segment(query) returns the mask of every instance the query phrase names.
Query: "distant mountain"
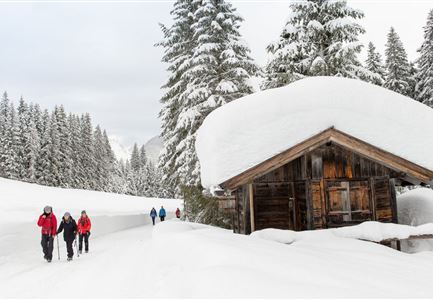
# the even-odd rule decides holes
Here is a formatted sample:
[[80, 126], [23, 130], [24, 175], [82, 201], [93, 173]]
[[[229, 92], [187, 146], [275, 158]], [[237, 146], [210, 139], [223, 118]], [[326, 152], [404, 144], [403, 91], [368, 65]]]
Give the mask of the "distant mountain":
[[[146, 142], [144, 145], [147, 157], [152, 163], [156, 165], [158, 161], [159, 155], [162, 149], [163, 145], [162, 139], [157, 135]], [[124, 145], [118, 137], [114, 136], [110, 136], [109, 139], [112, 149], [117, 159], [122, 159], [125, 161], [129, 159], [132, 151], [132, 147], [128, 147]]]
[[123, 145], [118, 137], [114, 136], [110, 136], [109, 139], [111, 147], [115, 155], [118, 160], [122, 159], [125, 161], [130, 158], [131, 151], [130, 148], [127, 147]]
[[145, 143], [144, 145], [147, 157], [152, 163], [156, 165], [158, 161], [159, 155], [163, 147], [163, 142], [160, 136], [155, 136]]

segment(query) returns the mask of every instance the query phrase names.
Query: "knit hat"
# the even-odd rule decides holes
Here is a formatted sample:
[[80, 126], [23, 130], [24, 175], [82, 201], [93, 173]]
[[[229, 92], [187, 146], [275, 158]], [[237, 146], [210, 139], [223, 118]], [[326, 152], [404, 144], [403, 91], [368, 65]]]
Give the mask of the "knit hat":
[[44, 213], [48, 214], [52, 212], [52, 207], [50, 206], [45, 206], [44, 209]]
[[69, 212], [65, 212], [64, 215], [64, 217], [71, 217], [71, 214]]

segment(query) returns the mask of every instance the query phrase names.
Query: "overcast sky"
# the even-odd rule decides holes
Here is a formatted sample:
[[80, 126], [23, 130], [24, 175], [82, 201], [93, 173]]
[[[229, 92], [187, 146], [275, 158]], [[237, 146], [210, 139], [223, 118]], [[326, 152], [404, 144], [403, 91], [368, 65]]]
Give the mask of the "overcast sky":
[[[51, 108], [56, 104], [63, 104], [69, 112], [79, 113], [90, 112], [95, 124], [100, 124], [110, 135], [119, 137], [126, 145], [136, 142], [142, 143], [159, 133], [160, 122], [157, 117], [161, 92], [159, 88], [166, 80], [165, 65], [160, 62], [162, 50], [153, 46], [162, 37], [158, 23], [170, 23], [170, 11], [173, 4], [169, 1], [133, 1], [113, 2], [80, 1], [70, 2], [4, 1], [0, 0], [0, 90], [7, 90], [11, 98], [16, 101], [22, 94], [28, 101], [38, 102], [43, 108]], [[429, 9], [433, 8], [433, 1], [400, 0], [348, 0], [350, 6], [364, 10], [366, 17], [360, 22], [368, 32], [360, 39], [365, 42], [372, 41], [383, 54], [386, 35], [390, 26], [394, 26], [400, 35], [411, 60], [415, 59], [423, 36], [423, 29]], [[244, 38], [251, 48], [253, 57], [262, 66], [266, 60], [265, 45], [277, 38], [285, 22], [290, 1], [231, 1], [245, 20], [241, 29]]]

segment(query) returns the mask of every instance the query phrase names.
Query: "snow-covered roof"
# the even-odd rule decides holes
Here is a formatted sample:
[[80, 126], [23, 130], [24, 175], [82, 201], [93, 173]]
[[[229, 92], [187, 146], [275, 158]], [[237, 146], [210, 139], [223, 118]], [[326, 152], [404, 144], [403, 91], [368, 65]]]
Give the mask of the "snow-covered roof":
[[433, 109], [412, 99], [386, 89], [358, 80], [336, 77], [311, 77], [300, 80], [281, 88], [272, 89], [252, 94], [231, 102], [213, 111], [204, 121], [198, 132], [196, 143], [196, 148], [201, 167], [201, 179], [203, 187], [211, 187], [221, 183], [298, 144], [332, 126], [336, 129], [430, 170], [433, 170]]

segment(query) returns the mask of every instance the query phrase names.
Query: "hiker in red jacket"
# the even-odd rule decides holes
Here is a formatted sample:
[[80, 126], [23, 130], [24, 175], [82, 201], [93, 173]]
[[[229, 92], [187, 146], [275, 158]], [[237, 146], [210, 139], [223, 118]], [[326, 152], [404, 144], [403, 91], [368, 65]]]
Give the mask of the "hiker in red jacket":
[[88, 253], [89, 249], [89, 239], [91, 227], [91, 223], [90, 219], [87, 215], [86, 211], [84, 209], [81, 213], [81, 216], [77, 223], [77, 227], [79, 236], [79, 251], [80, 255], [82, 252], [82, 248], [83, 240], [84, 238], [85, 248], [85, 252]]
[[43, 248], [44, 258], [47, 262], [51, 262], [52, 260], [53, 247], [54, 241], [54, 237], [57, 233], [57, 221], [55, 216], [52, 211], [52, 207], [46, 206], [42, 215], [40, 215], [37, 225], [41, 227], [41, 231], [42, 235], [41, 242], [42, 250]]
[[181, 216], [181, 212], [179, 208], [177, 208], [175, 214], [176, 214], [176, 218], [180, 218]]

